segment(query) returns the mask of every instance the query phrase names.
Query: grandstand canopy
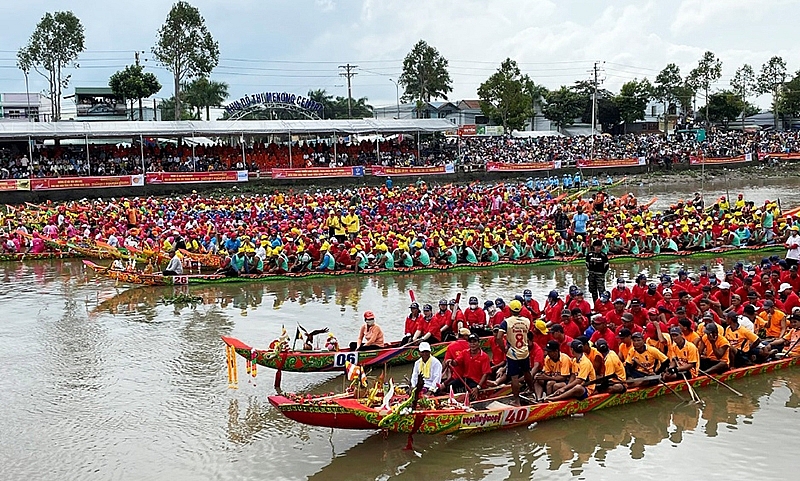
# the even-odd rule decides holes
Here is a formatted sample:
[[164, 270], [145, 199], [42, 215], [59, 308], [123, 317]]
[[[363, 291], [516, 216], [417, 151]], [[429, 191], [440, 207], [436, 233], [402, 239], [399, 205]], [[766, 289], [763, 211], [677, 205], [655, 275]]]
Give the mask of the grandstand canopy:
[[355, 134], [383, 133], [439, 132], [454, 129], [454, 124], [444, 119], [375, 119], [370, 118], [347, 120], [284, 120], [250, 121], [246, 120], [232, 121], [168, 121], [164, 122], [142, 121], [79, 122], [70, 121], [41, 123], [37, 122], [0, 122], [0, 140], [23, 139], [31, 138], [36, 139], [70, 138], [135, 137], [141, 136], [152, 137], [207, 136], [286, 134], [338, 134], [342, 135]]

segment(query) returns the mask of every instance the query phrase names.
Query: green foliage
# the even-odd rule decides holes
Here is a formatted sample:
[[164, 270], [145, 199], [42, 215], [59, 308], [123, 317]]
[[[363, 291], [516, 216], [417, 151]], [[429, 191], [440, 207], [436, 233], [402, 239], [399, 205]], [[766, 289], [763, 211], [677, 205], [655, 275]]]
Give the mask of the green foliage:
[[707, 51], [699, 61], [697, 67], [691, 71], [687, 80], [687, 84], [691, 87], [695, 88], [695, 91], [702, 90], [705, 92], [706, 104], [706, 113], [705, 118], [709, 119], [709, 90], [712, 84], [721, 78], [722, 72], [722, 62], [717, 58], [713, 52]]
[[109, 86], [118, 98], [126, 100], [138, 100], [139, 108], [139, 119], [143, 120], [143, 114], [142, 99], [153, 95], [157, 93], [161, 90], [161, 85], [156, 76], [152, 73], [145, 73], [142, 66], [138, 65], [129, 65], [123, 70], [117, 72], [110, 77], [109, 82]]
[[[429, 102], [433, 99], [441, 98], [447, 101], [447, 94], [452, 91], [452, 82], [448, 70], [448, 61], [439, 53], [437, 49], [427, 44], [424, 40], [420, 40], [407, 55], [403, 62], [403, 71], [397, 82], [404, 87], [403, 101], [417, 100]], [[355, 119], [359, 117], [354, 114]]]
[[[175, 119], [175, 102], [174, 97], [170, 97], [160, 102], [159, 109], [161, 112], [161, 119], [164, 120]], [[195, 120], [197, 119], [194, 113], [189, 110], [186, 103], [181, 103], [181, 113], [178, 120]]]
[[185, 94], [186, 103], [197, 110], [198, 114], [198, 118], [201, 118], [200, 111], [205, 107], [206, 115], [206, 120], [210, 120], [210, 107], [220, 106], [229, 96], [227, 83], [214, 81], [210, 80], [206, 77], [200, 77], [189, 83], [186, 83], [181, 87]]
[[584, 100], [581, 95], [563, 85], [560, 89], [548, 92], [546, 98], [546, 102], [543, 108], [543, 113], [545, 117], [553, 122], [560, 129], [566, 126], [573, 124], [575, 119], [581, 116], [584, 109]]
[[783, 104], [780, 93], [780, 89], [786, 81], [787, 74], [785, 61], [780, 56], [773, 56], [769, 61], [762, 66], [760, 73], [757, 79], [757, 93], [761, 94], [770, 93], [772, 96], [772, 108], [775, 119], [775, 126], [777, 127], [778, 114], [782, 111], [780, 107]]
[[707, 108], [710, 122], [722, 123], [726, 128], [729, 122], [738, 118], [745, 109], [745, 103], [735, 91], [724, 90], [710, 95]]
[[46, 13], [38, 23], [27, 44], [17, 52], [17, 67], [27, 75], [32, 69], [48, 80], [52, 115], [55, 122], [61, 119], [61, 107], [62, 89], [67, 87], [70, 76], [63, 77], [62, 70], [71, 65], [77, 68], [76, 60], [85, 47], [84, 29], [79, 19], [70, 11], [62, 12]]
[[503, 126], [506, 131], [521, 130], [532, 109], [532, 99], [528, 92], [531, 87], [532, 82], [526, 75], [522, 75], [515, 60], [508, 58], [501, 63], [497, 71], [479, 86], [477, 93], [481, 101], [481, 111], [494, 122]]
[[[323, 118], [332, 119], [347, 119], [348, 115], [347, 98], [339, 96], [335, 98], [323, 89], [309, 91], [307, 96], [311, 99], [323, 105], [323, 110], [320, 114]], [[353, 99], [351, 106], [353, 118], [359, 118], [372, 117], [372, 113], [373, 107], [367, 103], [368, 99], [365, 97], [357, 99]]]
[[656, 76], [653, 88], [653, 97], [666, 105], [674, 104], [678, 103], [678, 100], [681, 93], [680, 90], [683, 86], [683, 81], [680, 73], [680, 69], [675, 63], [670, 63]]
[[800, 117], [800, 70], [794, 78], [785, 84], [777, 103], [777, 110], [784, 115], [792, 117]]
[[178, 1], [171, 9], [164, 24], [159, 30], [157, 42], [152, 51], [158, 61], [168, 70], [173, 73], [174, 87], [174, 97], [179, 108], [175, 110], [175, 120], [177, 120], [181, 102], [181, 83], [189, 79], [206, 76], [217, 66], [219, 59], [219, 46], [206, 27], [204, 19], [197, 8], [183, 1]]
[[652, 95], [653, 88], [647, 78], [640, 81], [634, 79], [622, 85], [620, 92], [614, 99], [616, 106], [618, 107], [621, 120], [627, 123], [631, 123], [645, 118], [645, 110]]

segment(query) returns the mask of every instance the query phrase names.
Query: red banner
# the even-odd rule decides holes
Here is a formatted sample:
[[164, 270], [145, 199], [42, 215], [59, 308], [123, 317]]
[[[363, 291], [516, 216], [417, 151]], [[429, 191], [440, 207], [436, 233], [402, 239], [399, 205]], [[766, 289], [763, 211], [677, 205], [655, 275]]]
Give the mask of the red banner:
[[490, 172], [505, 171], [531, 171], [552, 170], [556, 168], [555, 163], [553, 162], [529, 163], [511, 163], [487, 162], [486, 166], [486, 170]]
[[21, 191], [30, 190], [30, 179], [7, 179], [5, 180], [0, 180], [0, 191]]
[[758, 155], [759, 160], [764, 160], [762, 159], [769, 158], [783, 160], [800, 160], [800, 153], [796, 152], [787, 153], [781, 152], [768, 153], [760, 152]]
[[372, 176], [412, 176], [435, 175], [451, 174], [456, 172], [452, 164], [447, 165], [426, 167], [394, 167], [372, 166]]
[[205, 171], [203, 172], [158, 172], [146, 174], [145, 179], [148, 184], [170, 184], [193, 183], [237, 182], [247, 182], [249, 178], [247, 171]]
[[143, 186], [144, 180], [143, 175], [126, 175], [122, 176], [72, 177], [40, 178], [34, 178], [30, 179], [30, 190], [62, 190], [71, 189], [104, 188]]
[[322, 167], [300, 168], [273, 168], [271, 174], [273, 179], [298, 179], [321, 178], [361, 177], [364, 175], [364, 167], [359, 166], [353, 167]]
[[701, 156], [690, 156], [690, 165], [713, 164], [722, 164], [737, 163], [748, 162], [752, 160], [752, 154], [739, 155], [741, 156], [732, 157], [710, 158], [705, 158]]
[[645, 157], [640, 157], [638, 158], [616, 159], [596, 159], [592, 160], [586, 159], [581, 159], [577, 161], [577, 166], [580, 168], [607, 168], [628, 167], [646, 165]]
[[477, 126], [474, 124], [467, 124], [459, 127], [458, 126], [457, 133], [458, 136], [477, 136]]

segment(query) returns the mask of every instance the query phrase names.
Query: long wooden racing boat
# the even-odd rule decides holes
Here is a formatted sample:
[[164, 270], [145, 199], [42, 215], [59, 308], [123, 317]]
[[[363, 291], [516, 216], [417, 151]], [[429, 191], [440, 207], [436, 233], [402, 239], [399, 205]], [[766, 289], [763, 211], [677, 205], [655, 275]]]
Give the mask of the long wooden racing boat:
[[[582, 256], [571, 256], [546, 259], [505, 260], [498, 262], [481, 262], [468, 264], [419, 266], [407, 268], [399, 267], [392, 269], [365, 269], [358, 272], [346, 271], [319, 272], [315, 271], [297, 273], [241, 275], [236, 278], [218, 274], [194, 274], [178, 276], [164, 276], [159, 273], [147, 274], [137, 271], [109, 271], [107, 267], [98, 265], [90, 261], [83, 261], [87, 267], [99, 273], [124, 283], [153, 286], [216, 284], [289, 280], [303, 278], [307, 279], [362, 275], [379, 275], [397, 273], [433, 273], [443, 271], [458, 271], [481, 270], [489, 268], [524, 266], [542, 266], [580, 264], [586, 262]], [[609, 256], [611, 262], [616, 263], [644, 260], [666, 260], [682, 258], [712, 258], [722, 256], [747, 255], [754, 253], [777, 253], [786, 251], [782, 246], [770, 245], [771, 246], [733, 247], [722, 247], [699, 251], [681, 251], [673, 253], [626, 255], [613, 255]]]
[[[348, 421], [334, 427], [345, 429], [366, 429], [362, 426], [401, 433], [448, 434], [463, 432], [478, 432], [519, 427], [542, 421], [584, 413], [659, 397], [671, 393], [668, 387], [677, 392], [688, 390], [687, 384], [682, 380], [652, 387], [632, 389], [622, 394], [596, 394], [583, 400], [573, 400], [517, 406], [511, 405], [511, 396], [502, 396], [478, 401], [467, 407], [460, 405], [446, 405], [437, 398], [430, 402], [417, 404], [433, 407], [411, 411], [408, 398], [401, 398], [387, 410], [365, 404], [366, 400], [350, 396], [331, 399], [321, 403], [299, 399], [289, 400], [284, 396], [270, 396], [269, 401], [285, 415], [298, 422], [315, 425], [327, 421], [317, 416], [320, 411], [326, 410]], [[715, 377], [720, 381], [725, 382], [771, 372], [800, 364], [800, 358], [787, 358], [754, 366], [735, 369]], [[702, 375], [688, 382], [696, 389], [717, 384], [709, 377]]]
[[[279, 344], [276, 339], [270, 349], [255, 349], [235, 338], [222, 336], [222, 340], [229, 346], [232, 346], [241, 357], [265, 367], [283, 371], [298, 372], [321, 372], [343, 370], [347, 362], [364, 367], [374, 366], [411, 364], [419, 358], [418, 346], [403, 346], [398, 342], [392, 343], [381, 349], [366, 351], [352, 351], [348, 349], [337, 351], [317, 351], [289, 350], [276, 348]], [[431, 354], [438, 358], [443, 358], [449, 342], [431, 344]], [[489, 350], [488, 336], [481, 339], [481, 347], [485, 350]]]
[[[301, 423], [315, 426], [345, 429], [376, 429], [375, 425], [364, 417], [355, 413], [347, 407], [337, 401], [355, 397], [352, 392], [345, 393], [319, 396], [296, 394], [283, 394], [269, 397], [269, 402], [286, 417]], [[481, 391], [476, 402], [511, 395], [511, 388], [508, 384], [496, 387], [490, 388]], [[446, 403], [451, 401], [449, 395], [425, 399], [425, 403]], [[455, 394], [452, 400], [462, 404], [465, 400], [465, 393]], [[405, 401], [408, 395], [396, 396]]]

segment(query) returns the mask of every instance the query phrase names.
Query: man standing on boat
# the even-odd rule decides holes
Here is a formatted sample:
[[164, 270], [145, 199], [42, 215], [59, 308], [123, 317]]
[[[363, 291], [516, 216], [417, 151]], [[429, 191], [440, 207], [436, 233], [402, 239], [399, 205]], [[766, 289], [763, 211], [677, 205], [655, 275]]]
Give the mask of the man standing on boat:
[[601, 251], [602, 247], [602, 241], [598, 239], [592, 243], [591, 251], [588, 252], [586, 258], [586, 265], [588, 272], [588, 277], [589, 289], [594, 302], [598, 299], [600, 294], [605, 291], [605, 276], [609, 269], [609, 263], [608, 256]]
[[534, 385], [530, 370], [530, 363], [527, 336], [530, 326], [530, 320], [520, 315], [522, 303], [517, 300], [513, 300], [509, 304], [511, 315], [500, 324], [500, 331], [505, 333], [506, 341], [508, 348], [506, 355], [507, 373], [511, 379], [513, 395], [516, 403], [520, 403], [520, 393], [519, 376], [523, 375], [529, 390]]
[[431, 355], [431, 345], [427, 342], [422, 342], [419, 347], [420, 359], [417, 360], [414, 365], [411, 378], [414, 384], [421, 374], [423, 378], [423, 393], [433, 393], [437, 391], [441, 382], [442, 370], [442, 365], [440, 361]]

